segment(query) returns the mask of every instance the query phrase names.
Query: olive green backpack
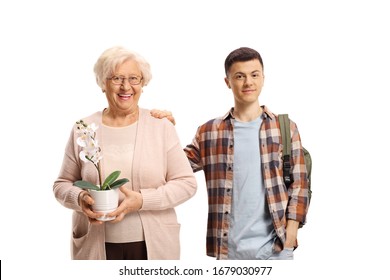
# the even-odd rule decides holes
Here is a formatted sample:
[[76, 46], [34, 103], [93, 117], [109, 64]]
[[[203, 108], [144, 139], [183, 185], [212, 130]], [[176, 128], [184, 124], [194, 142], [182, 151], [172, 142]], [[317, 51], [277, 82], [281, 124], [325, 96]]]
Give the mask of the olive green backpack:
[[[283, 149], [283, 176], [286, 186], [289, 186], [293, 181], [293, 179], [290, 172], [291, 168], [291, 142], [290, 125], [290, 121], [287, 113], [278, 115], [279, 120], [282, 139]], [[310, 153], [304, 148], [303, 148], [305, 163], [307, 171], [308, 181], [308, 197], [310, 202], [312, 193], [311, 188], [311, 177], [312, 161]]]

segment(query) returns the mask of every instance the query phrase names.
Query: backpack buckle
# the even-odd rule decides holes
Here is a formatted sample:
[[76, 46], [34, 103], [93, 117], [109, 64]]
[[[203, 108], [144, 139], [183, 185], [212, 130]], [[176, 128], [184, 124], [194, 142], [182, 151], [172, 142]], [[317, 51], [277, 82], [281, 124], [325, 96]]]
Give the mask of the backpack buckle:
[[290, 156], [288, 155], [284, 155], [283, 160], [283, 175], [284, 181], [287, 188], [292, 182], [292, 180], [290, 172], [291, 166], [290, 160]]

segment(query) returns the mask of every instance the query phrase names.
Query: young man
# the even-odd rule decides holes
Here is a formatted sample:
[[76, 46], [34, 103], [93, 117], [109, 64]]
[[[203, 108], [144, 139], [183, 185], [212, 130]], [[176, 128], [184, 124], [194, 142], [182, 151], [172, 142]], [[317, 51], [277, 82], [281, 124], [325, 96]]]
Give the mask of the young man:
[[[234, 107], [222, 117], [213, 119], [199, 127], [191, 144], [184, 149], [194, 172], [204, 170], [208, 193], [209, 211], [207, 233], [207, 255], [221, 259], [293, 259], [293, 251], [297, 246], [297, 230], [305, 223], [308, 206], [308, 183], [303, 151], [299, 133], [294, 122], [290, 122], [292, 149], [292, 168], [293, 183], [287, 188], [283, 181], [282, 145], [278, 119], [266, 106], [260, 106], [258, 99], [262, 89], [264, 80], [264, 70], [262, 58], [258, 52], [249, 48], [239, 48], [230, 53], [225, 60], [226, 84], [232, 91], [234, 96]], [[173, 117], [169, 116], [173, 123]]]

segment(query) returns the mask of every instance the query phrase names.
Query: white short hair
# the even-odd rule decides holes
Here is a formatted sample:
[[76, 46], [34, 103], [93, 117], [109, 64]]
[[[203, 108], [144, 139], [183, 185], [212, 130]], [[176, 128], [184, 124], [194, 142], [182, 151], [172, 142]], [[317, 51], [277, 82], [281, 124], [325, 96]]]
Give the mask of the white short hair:
[[140, 55], [135, 52], [126, 49], [122, 47], [118, 46], [119, 47], [113, 47], [106, 50], [100, 56], [95, 64], [94, 69], [95, 74], [97, 83], [102, 90], [105, 90], [106, 81], [108, 77], [111, 77], [117, 67], [121, 64], [129, 60], [135, 61], [138, 65], [141, 71], [143, 79], [142, 81], [142, 85], [145, 86], [148, 84], [152, 77], [150, 66], [148, 62]]

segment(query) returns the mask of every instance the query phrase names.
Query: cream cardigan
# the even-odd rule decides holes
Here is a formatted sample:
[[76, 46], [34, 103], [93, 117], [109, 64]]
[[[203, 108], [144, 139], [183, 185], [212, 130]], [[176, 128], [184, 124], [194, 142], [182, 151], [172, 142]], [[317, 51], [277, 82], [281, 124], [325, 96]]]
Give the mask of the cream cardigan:
[[[143, 199], [143, 205], [139, 212], [143, 226], [148, 255], [148, 259], [180, 259], [180, 243], [179, 236], [180, 224], [178, 223], [174, 207], [184, 202], [194, 195], [197, 187], [195, 178], [187, 158], [184, 153], [173, 125], [165, 119], [158, 119], [151, 117], [148, 110], [140, 109], [132, 175], [134, 189], [141, 192]], [[77, 187], [73, 186], [73, 182], [81, 179], [97, 183], [98, 181], [96, 168], [89, 162], [85, 163], [79, 159], [80, 148], [76, 142], [77, 137], [74, 127], [67, 144], [60, 173], [53, 186], [54, 195], [62, 205], [73, 210], [72, 229], [72, 244], [71, 249], [72, 259], [105, 259], [105, 225], [91, 225], [78, 204], [78, 196], [82, 190]], [[89, 124], [93, 122], [98, 125], [102, 125], [102, 112], [97, 112], [83, 120]], [[101, 142], [101, 136], [98, 128], [97, 137]]]

